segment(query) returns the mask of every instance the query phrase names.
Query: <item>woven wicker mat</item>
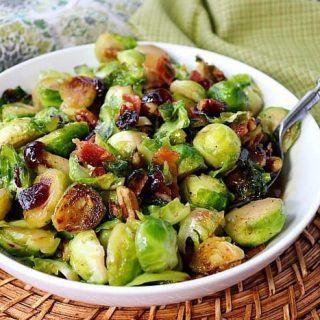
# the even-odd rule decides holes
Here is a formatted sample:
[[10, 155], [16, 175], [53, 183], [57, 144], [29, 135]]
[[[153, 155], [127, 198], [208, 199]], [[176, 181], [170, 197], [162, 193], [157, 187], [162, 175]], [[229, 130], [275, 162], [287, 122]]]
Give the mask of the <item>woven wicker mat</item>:
[[95, 305], [90, 305], [64, 299], [44, 292], [25, 284], [6, 273], [0, 270], [0, 319], [35, 319], [62, 320], [95, 319], [99, 320], [116, 319], [167, 319], [179, 320], [186, 319], [218, 320], [227, 319], [237, 320], [250, 319], [309, 319], [320, 320], [320, 208], [313, 221], [305, 230], [298, 240], [282, 255], [274, 262], [263, 270], [239, 284], [210, 296], [196, 300], [178, 304], [146, 308], [128, 308], [102, 307]]

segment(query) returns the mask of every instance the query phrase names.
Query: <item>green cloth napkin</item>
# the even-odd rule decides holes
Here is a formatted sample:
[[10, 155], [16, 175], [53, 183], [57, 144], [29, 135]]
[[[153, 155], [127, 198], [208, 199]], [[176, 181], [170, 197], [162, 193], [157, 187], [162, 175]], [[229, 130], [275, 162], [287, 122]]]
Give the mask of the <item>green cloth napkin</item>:
[[[139, 39], [175, 43], [204, 48], [240, 60], [265, 72], [285, 86], [299, 97], [315, 85], [316, 79], [320, 78], [320, 2], [307, 0], [175, 0], [145, 0], [144, 4], [131, 18], [130, 22], [134, 32]], [[320, 125], [320, 103], [311, 111]]]

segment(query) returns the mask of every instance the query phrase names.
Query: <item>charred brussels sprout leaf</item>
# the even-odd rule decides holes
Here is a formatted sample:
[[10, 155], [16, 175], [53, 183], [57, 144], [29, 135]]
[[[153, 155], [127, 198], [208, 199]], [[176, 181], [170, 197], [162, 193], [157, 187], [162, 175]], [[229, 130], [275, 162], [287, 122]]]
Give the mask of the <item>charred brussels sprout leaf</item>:
[[234, 209], [227, 214], [225, 218], [226, 223], [224, 229], [229, 236], [237, 243], [243, 246], [250, 247], [255, 247], [268, 241], [281, 231], [284, 225], [286, 217], [284, 212], [283, 201], [277, 198], [266, 198], [264, 199], [250, 202], [242, 207]]
[[76, 184], [69, 187], [62, 196], [55, 209], [52, 221], [55, 228], [59, 231], [81, 231], [95, 228], [100, 223], [106, 212], [106, 209], [99, 194], [90, 187], [83, 184]]
[[150, 273], [156, 273], [173, 269], [178, 265], [177, 242], [177, 236], [176, 232], [168, 222], [159, 219], [149, 218], [142, 223], [138, 229], [136, 236], [136, 245], [137, 255], [141, 266], [144, 271]]
[[202, 242], [213, 235], [218, 226], [222, 224], [224, 216], [223, 212], [211, 211], [204, 209], [197, 208], [192, 211], [190, 215], [185, 218], [180, 224], [178, 235], [178, 241], [179, 251], [185, 254], [187, 251], [187, 245], [190, 239], [192, 241], [193, 249], [197, 249]]
[[106, 284], [108, 281], [108, 273], [105, 264], [105, 252], [93, 230], [86, 231], [79, 232], [69, 243], [70, 257], [70, 263], [73, 269], [82, 279], [89, 283], [100, 284]]
[[224, 210], [228, 203], [231, 198], [231, 195], [228, 190], [225, 184], [221, 181], [215, 178], [202, 174], [200, 176], [192, 175], [186, 177], [182, 183], [181, 188], [181, 192], [186, 201], [188, 201], [194, 206], [203, 208], [220, 210]]
[[135, 235], [133, 231], [130, 227], [122, 223], [120, 223], [115, 226], [110, 235], [108, 243], [107, 252], [107, 265], [109, 280], [109, 284], [113, 286], [119, 286], [124, 285], [132, 281], [135, 277], [141, 273], [141, 268], [137, 256], [135, 245]]

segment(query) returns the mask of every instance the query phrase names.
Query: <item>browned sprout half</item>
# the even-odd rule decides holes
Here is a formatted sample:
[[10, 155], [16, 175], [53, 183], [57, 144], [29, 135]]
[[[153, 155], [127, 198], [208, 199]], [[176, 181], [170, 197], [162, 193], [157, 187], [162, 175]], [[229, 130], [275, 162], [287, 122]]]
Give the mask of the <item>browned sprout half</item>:
[[64, 81], [59, 90], [61, 97], [63, 101], [61, 108], [65, 113], [72, 116], [77, 110], [86, 108], [90, 106], [94, 102], [97, 92], [94, 83], [90, 77], [82, 76], [74, 76]]
[[66, 231], [70, 232], [87, 230], [95, 228], [101, 221], [106, 212], [106, 209], [99, 194], [92, 188], [84, 184], [74, 184], [67, 189], [60, 200], [55, 210], [52, 220], [54, 227], [59, 231]]

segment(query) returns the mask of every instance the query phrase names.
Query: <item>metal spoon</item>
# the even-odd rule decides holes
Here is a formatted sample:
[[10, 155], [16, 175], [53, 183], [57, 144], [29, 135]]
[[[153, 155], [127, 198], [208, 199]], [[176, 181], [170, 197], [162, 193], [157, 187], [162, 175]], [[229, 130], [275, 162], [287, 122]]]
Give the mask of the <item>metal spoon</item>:
[[[317, 83], [315, 88], [307, 92], [304, 96], [294, 107], [288, 114], [280, 123], [276, 129], [273, 135], [275, 140], [275, 145], [277, 148], [277, 154], [283, 161], [284, 155], [282, 141], [284, 135], [287, 130], [298, 121], [302, 119], [306, 116], [308, 112], [316, 103], [320, 101], [320, 78]], [[280, 175], [281, 169], [277, 173], [269, 183], [268, 185], [268, 189], [270, 188]]]

